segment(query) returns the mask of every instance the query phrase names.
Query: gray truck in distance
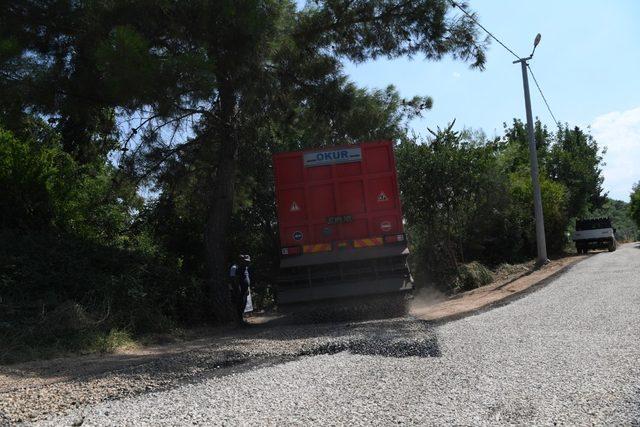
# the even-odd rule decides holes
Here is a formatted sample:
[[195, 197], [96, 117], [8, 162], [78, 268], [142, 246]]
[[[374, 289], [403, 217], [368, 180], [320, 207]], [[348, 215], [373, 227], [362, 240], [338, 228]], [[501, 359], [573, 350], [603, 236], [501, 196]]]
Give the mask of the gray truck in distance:
[[596, 218], [592, 219], [580, 219], [576, 221], [576, 230], [573, 235], [573, 239], [576, 249], [579, 254], [585, 254], [591, 249], [606, 248], [610, 253], [616, 250], [617, 243], [615, 237], [615, 228], [612, 226], [610, 218]]

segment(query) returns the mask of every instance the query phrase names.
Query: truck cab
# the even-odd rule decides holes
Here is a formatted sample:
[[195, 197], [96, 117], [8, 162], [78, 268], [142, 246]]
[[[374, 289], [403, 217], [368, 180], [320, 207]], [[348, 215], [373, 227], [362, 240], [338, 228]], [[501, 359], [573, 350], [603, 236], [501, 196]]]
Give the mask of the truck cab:
[[579, 254], [586, 254], [589, 249], [607, 248], [610, 252], [615, 251], [617, 244], [615, 237], [615, 229], [612, 225], [610, 218], [595, 218], [591, 219], [580, 219], [576, 221], [576, 230], [572, 239], [576, 245], [576, 249]]

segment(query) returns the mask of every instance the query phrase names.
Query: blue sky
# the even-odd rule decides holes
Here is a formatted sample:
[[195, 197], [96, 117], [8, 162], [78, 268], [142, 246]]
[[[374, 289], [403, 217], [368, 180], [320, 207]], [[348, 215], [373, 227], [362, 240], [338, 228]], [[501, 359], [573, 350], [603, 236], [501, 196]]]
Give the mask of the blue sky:
[[[607, 146], [605, 174], [605, 188], [613, 198], [628, 201], [633, 182], [640, 181], [640, 27], [640, 1], [630, 0], [601, 1], [553, 0], [470, 0], [470, 7], [478, 13], [480, 22], [519, 55], [528, 56], [535, 36], [539, 31], [543, 36], [531, 65], [558, 121], [589, 127], [601, 146]], [[427, 128], [442, 127], [455, 118], [457, 126], [484, 130], [489, 137], [502, 133], [502, 123], [516, 117], [525, 119], [521, 72], [519, 66], [512, 64], [513, 57], [494, 41], [490, 47], [485, 71], [471, 70], [467, 64], [448, 58], [440, 62], [428, 62], [419, 57], [413, 59], [381, 60], [358, 65], [346, 64], [345, 70], [358, 85], [373, 88], [381, 88], [394, 84], [403, 96], [431, 95], [435, 106], [423, 118], [411, 122], [413, 130], [424, 135]], [[553, 121], [531, 80], [533, 114], [551, 126]]]

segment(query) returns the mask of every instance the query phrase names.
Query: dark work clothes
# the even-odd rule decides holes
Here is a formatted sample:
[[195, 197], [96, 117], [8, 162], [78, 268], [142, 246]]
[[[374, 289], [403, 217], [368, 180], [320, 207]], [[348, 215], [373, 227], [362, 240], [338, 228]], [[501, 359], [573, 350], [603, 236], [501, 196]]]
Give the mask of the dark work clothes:
[[230, 269], [230, 276], [232, 288], [232, 294], [234, 301], [238, 321], [242, 321], [245, 308], [247, 303], [248, 291], [250, 284], [250, 273], [248, 265], [238, 264], [233, 264]]

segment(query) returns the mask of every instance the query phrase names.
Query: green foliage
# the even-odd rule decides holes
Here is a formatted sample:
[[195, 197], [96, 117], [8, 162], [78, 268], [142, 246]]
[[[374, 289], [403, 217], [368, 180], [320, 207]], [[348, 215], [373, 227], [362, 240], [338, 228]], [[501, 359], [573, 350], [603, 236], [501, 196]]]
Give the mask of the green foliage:
[[90, 345], [83, 345], [84, 348], [91, 352], [106, 353], [112, 352], [118, 349], [136, 345], [130, 333], [125, 330], [117, 329], [110, 329], [107, 333], [101, 334], [96, 334]]
[[[126, 183], [114, 184], [114, 169], [105, 161], [81, 165], [62, 149], [56, 134], [51, 128], [41, 125], [25, 133], [33, 136], [28, 139], [15, 138], [9, 131], [0, 130], [0, 297], [0, 322], [9, 326], [7, 331], [1, 331], [23, 357], [29, 357], [30, 347], [40, 342], [53, 353], [66, 346], [79, 350], [84, 345], [94, 348], [107, 348], [116, 337], [108, 335], [111, 329], [124, 329], [137, 333], [150, 330], [164, 330], [173, 326], [175, 322], [194, 323], [204, 318], [202, 282], [195, 276], [185, 274], [181, 260], [168, 254], [156, 243], [136, 212], [142, 200]], [[21, 331], [18, 339], [11, 331]]]
[[503, 235], [496, 235], [495, 230], [504, 228], [508, 193], [508, 183], [501, 177], [496, 158], [496, 145], [473, 140], [471, 134], [454, 132], [451, 126], [444, 130], [439, 130], [432, 139], [420, 144], [408, 140], [400, 144], [396, 151], [403, 208], [416, 249], [414, 258], [417, 262], [417, 271], [425, 275], [446, 276], [457, 269], [458, 263], [473, 259], [490, 260], [494, 257], [502, 259], [501, 254], [505, 254]]
[[630, 196], [630, 202], [629, 207], [630, 215], [640, 229], [640, 181], [633, 186], [632, 192]]
[[[536, 253], [535, 218], [533, 214], [533, 192], [530, 175], [522, 173], [520, 174], [511, 174], [509, 178], [510, 182], [511, 207], [510, 212], [510, 225], [516, 229], [519, 235], [519, 242], [515, 249], [519, 249], [522, 255], [531, 256]], [[553, 181], [545, 176], [540, 176], [540, 181], [547, 248], [550, 253], [557, 253], [564, 248], [565, 240], [565, 232], [569, 218], [566, 211], [567, 203], [567, 189], [561, 184]]]
[[0, 364], [7, 364], [15, 363], [38, 359], [47, 359], [71, 353], [87, 354], [92, 353], [109, 353], [119, 349], [134, 346], [135, 342], [131, 334], [124, 330], [114, 329], [106, 331], [94, 328], [71, 330], [49, 330], [39, 325], [23, 326], [25, 325], [0, 324], [0, 342], [4, 343], [0, 351]]
[[[449, 278], [462, 274], [458, 264], [473, 261], [494, 265], [504, 262], [518, 262], [536, 255], [536, 242], [533, 194], [529, 169], [529, 155], [526, 129], [521, 121], [514, 120], [512, 127], [506, 128], [504, 138], [487, 142], [482, 134], [453, 132], [452, 126], [432, 134], [433, 138], [420, 144], [409, 140], [398, 145], [397, 154], [403, 207], [412, 240], [415, 269], [418, 281], [439, 281], [450, 291], [458, 285]], [[567, 232], [573, 213], [587, 211], [593, 206], [601, 203], [601, 169], [602, 159], [596, 142], [578, 128], [570, 130], [563, 128], [554, 137], [537, 121], [535, 128], [540, 169], [539, 180], [541, 188], [547, 247], [550, 254], [561, 253], [567, 242]]]
[[[446, 0], [401, 2], [393, 0], [355, 1], [347, 5], [329, 1], [310, 2], [300, 10], [292, 0], [223, 0], [215, 2], [119, 1], [104, 2], [32, 2], [0, 9], [0, 24], [11, 37], [0, 36], [0, 120], [20, 137], [22, 120], [34, 113], [49, 118], [55, 125], [65, 162], [64, 177], [56, 170], [47, 182], [56, 183], [73, 175], [57, 195], [45, 190], [51, 208], [42, 225], [125, 248], [145, 233], [194, 277], [207, 277], [216, 301], [225, 301], [224, 265], [236, 251], [255, 250], [260, 268], [272, 275], [275, 242], [273, 196], [263, 184], [270, 182], [270, 171], [261, 160], [258, 167], [250, 160], [286, 149], [348, 142], [381, 137], [400, 138], [404, 118], [431, 107], [430, 97], [401, 100], [394, 88], [368, 93], [347, 82], [340, 62], [346, 58], [354, 61], [419, 54], [435, 61], [448, 54], [482, 68], [487, 40], [479, 37], [479, 31], [469, 18], [449, 13], [451, 6]], [[143, 208], [134, 198], [139, 183], [158, 189], [158, 201]], [[121, 172], [115, 173], [107, 163], [108, 155], [117, 149]], [[224, 305], [215, 308], [224, 319]], [[45, 165], [36, 165], [36, 170], [47, 170]]]
[[444, 0], [400, 2], [392, 0], [355, 0], [347, 4], [329, 1], [308, 2], [300, 17], [300, 27], [295, 35], [306, 42], [324, 46], [331, 46], [340, 56], [344, 56], [355, 62], [361, 62], [382, 56], [391, 57], [420, 54], [428, 59], [439, 60], [445, 53], [450, 53], [456, 58], [472, 61], [474, 67], [483, 67], [486, 58], [482, 48], [486, 41], [479, 38], [478, 30], [471, 20], [465, 16], [448, 19], [447, 12], [450, 7], [449, 3]]
[[[372, 91], [359, 89], [344, 80], [341, 85], [331, 89], [336, 97], [340, 94], [342, 102], [338, 108], [330, 110], [323, 104], [300, 103], [295, 109], [298, 120], [295, 124], [277, 120], [277, 115], [265, 126], [247, 130], [255, 132], [256, 144], [244, 144], [239, 147], [239, 171], [236, 181], [236, 193], [233, 213], [228, 236], [229, 252], [232, 258], [241, 253], [250, 253], [253, 260], [252, 290], [254, 294], [256, 307], [263, 308], [273, 306], [274, 294], [273, 284], [278, 273], [279, 259], [279, 246], [272, 168], [268, 160], [274, 152], [319, 147], [347, 142], [381, 139], [399, 139], [405, 137], [407, 120], [428, 107], [428, 100], [419, 97], [404, 101], [393, 87]], [[201, 232], [206, 222], [206, 178], [200, 162], [188, 150], [164, 164], [156, 182], [160, 195], [141, 212], [140, 222], [147, 224], [157, 243], [174, 256], [182, 260], [184, 273], [201, 277], [205, 276], [206, 256]], [[291, 93], [291, 97], [303, 95]]]
[[38, 226], [46, 226], [51, 224], [55, 215], [56, 203], [52, 198], [57, 194], [61, 194], [59, 187], [61, 183], [58, 175], [61, 169], [66, 171], [69, 165], [68, 158], [61, 151], [54, 148], [38, 147], [34, 144], [16, 139], [10, 132], [0, 129], [0, 193], [2, 197], [0, 201], [0, 218], [3, 227]]
[[134, 331], [165, 326], [158, 319], [165, 317], [190, 319], [192, 309], [180, 311], [180, 306], [192, 297], [199, 298], [198, 282], [193, 282], [180, 274], [178, 261], [165, 257], [158, 253], [144, 253], [138, 249], [128, 250], [110, 247], [76, 238], [70, 235], [42, 231], [20, 232], [5, 229], [1, 231], [0, 258], [2, 264], [0, 290], [4, 303], [9, 304], [7, 315], [20, 317], [29, 315], [29, 308], [40, 311], [48, 312], [63, 304], [71, 302], [79, 304], [91, 314], [103, 313], [114, 326], [127, 327]]
[[[491, 265], [532, 256], [535, 250], [527, 138], [524, 124], [516, 119], [499, 140], [490, 141], [478, 134], [440, 130], [421, 144], [408, 137], [407, 122], [433, 106], [428, 95], [403, 99], [394, 87], [368, 91], [350, 83], [342, 67], [342, 60], [360, 61], [416, 55], [437, 61], [447, 54], [482, 69], [487, 42], [468, 17], [454, 13], [448, 0], [399, 2], [395, 0], [315, 1], [300, 9], [292, 0], [187, 2], [113, 0], [106, 2], [29, 2], [0, 9], [0, 125], [0, 229], [0, 300], [9, 322], [21, 324], [33, 342], [67, 336], [67, 342], [91, 342], [96, 349], [127, 338], [110, 330], [136, 333], [200, 321], [213, 312], [204, 305], [226, 293], [225, 264], [239, 253], [250, 253], [255, 261], [253, 284], [257, 307], [271, 305], [278, 262], [278, 241], [271, 166], [265, 159], [278, 152], [379, 139], [399, 141], [397, 149], [402, 196], [419, 275], [458, 276], [460, 289], [485, 283], [487, 275], [473, 260]], [[600, 156], [596, 141], [579, 129], [560, 128], [554, 135], [538, 122], [535, 126], [549, 248], [554, 252], [561, 248], [570, 217], [602, 206]], [[203, 289], [205, 280], [217, 294], [211, 300]], [[43, 330], [45, 324], [67, 325], [59, 330]]]
[[453, 283], [452, 287], [454, 292], [462, 292], [484, 286], [492, 282], [493, 278], [491, 271], [479, 262], [474, 261], [470, 263], [461, 265], [458, 268], [456, 275], [453, 279]]
[[[638, 228], [631, 216], [631, 205], [622, 201], [607, 198], [602, 207], [598, 209], [594, 209], [584, 216], [586, 218], [595, 218], [606, 217], [611, 218], [613, 227], [615, 228], [616, 241], [623, 242], [634, 241], [638, 235]], [[574, 224], [572, 224], [573, 229]]]
[[8, 333], [12, 330], [21, 331], [23, 340], [32, 343], [40, 341], [50, 347], [62, 346], [61, 341], [77, 344], [80, 336], [107, 334], [113, 329], [126, 330], [136, 334], [148, 331], [166, 331], [177, 323], [194, 324], [206, 317], [201, 302], [204, 298], [202, 282], [181, 273], [178, 260], [152, 251], [145, 253], [139, 249], [118, 249], [68, 235], [47, 231], [15, 231], [3, 229], [0, 234], [0, 323], [7, 325]]
[[[577, 127], [570, 129], [567, 125], [561, 126], [555, 134], [551, 134], [537, 119], [534, 128], [539, 166], [539, 177], [543, 202], [547, 247], [550, 253], [561, 251], [567, 243], [566, 234], [570, 222], [576, 217], [603, 206], [606, 196], [602, 189], [603, 178], [602, 171], [604, 151], [600, 149], [594, 138]], [[500, 143], [501, 148], [500, 161], [504, 170], [512, 174], [510, 180], [515, 183], [519, 200], [520, 211], [516, 213], [517, 222], [523, 229], [523, 242], [526, 253], [535, 254], [535, 244], [534, 221], [530, 214], [532, 207], [531, 203], [525, 208], [525, 202], [531, 193], [529, 169], [528, 139], [525, 125], [517, 119], [510, 128], [505, 125], [505, 134]]]
[[0, 129], [0, 191], [3, 196], [0, 200], [0, 227], [33, 229], [55, 227], [63, 231], [90, 239], [113, 242], [129, 225], [132, 219], [131, 210], [143, 203], [133, 190], [124, 186], [115, 189], [112, 182], [114, 172], [112, 167], [104, 161], [81, 165], [62, 149], [58, 136], [50, 127], [45, 138], [17, 139], [10, 132]]
[[605, 150], [601, 151], [594, 138], [577, 127], [570, 130], [567, 126], [558, 130], [556, 141], [550, 151], [547, 169], [551, 178], [565, 185], [568, 190], [567, 213], [569, 217], [575, 217], [583, 215], [589, 210], [603, 207], [607, 195], [603, 193], [602, 186], [604, 179], [601, 168]]

